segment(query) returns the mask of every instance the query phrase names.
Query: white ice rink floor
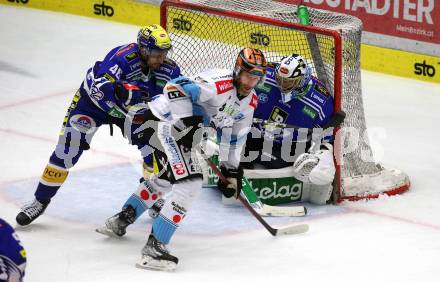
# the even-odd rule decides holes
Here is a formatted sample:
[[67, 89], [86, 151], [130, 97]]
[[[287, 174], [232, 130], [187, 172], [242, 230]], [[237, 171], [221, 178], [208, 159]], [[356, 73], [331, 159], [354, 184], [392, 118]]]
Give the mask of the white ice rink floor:
[[[439, 138], [440, 110], [440, 86], [371, 72], [362, 72], [367, 125], [385, 133], [374, 146], [380, 160], [409, 174], [412, 184], [410, 191], [402, 195], [320, 208], [310, 206], [310, 216], [299, 219], [268, 219], [269, 223], [282, 225], [293, 222], [304, 222], [310, 225], [310, 231], [304, 235], [273, 238], [242, 208], [221, 206], [219, 194], [209, 188], [204, 190], [173, 239], [170, 248], [180, 260], [178, 268], [173, 274], [138, 269], [134, 267], [151, 227], [151, 222], [146, 216], [137, 222], [121, 240], [106, 238], [94, 232], [95, 228], [118, 209], [136, 187], [140, 171], [140, 158], [136, 149], [128, 145], [117, 130], [114, 137], [110, 138], [108, 127], [101, 128], [95, 136], [91, 150], [85, 153], [44, 215], [28, 228], [17, 229], [28, 254], [28, 264], [25, 281], [130, 281], [188, 281], [380, 281], [440, 281], [440, 188], [439, 184], [440, 154]], [[53, 149], [67, 108], [87, 69], [115, 46], [135, 41], [138, 27], [63, 14], [0, 5], [0, 216], [15, 226], [15, 217], [22, 203], [31, 199], [39, 178]]]

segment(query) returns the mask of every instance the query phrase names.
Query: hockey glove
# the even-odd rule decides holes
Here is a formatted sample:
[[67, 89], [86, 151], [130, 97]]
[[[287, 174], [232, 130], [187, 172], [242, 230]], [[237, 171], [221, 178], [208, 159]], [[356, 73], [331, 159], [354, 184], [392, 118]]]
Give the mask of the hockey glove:
[[219, 179], [218, 183], [218, 187], [219, 189], [227, 199], [233, 197], [238, 198], [242, 189], [242, 185], [243, 171], [242, 167], [240, 166], [236, 169], [229, 169], [222, 166], [220, 168], [222, 174], [225, 176], [229, 183], [225, 183], [223, 182]]
[[[153, 136], [157, 136], [156, 135], [158, 124], [157, 122], [164, 121], [168, 121], [172, 122], [172, 115], [169, 108], [169, 101], [164, 95], [160, 94], [152, 97], [151, 99], [147, 104], [147, 108], [138, 110], [139, 115], [135, 115], [134, 120], [143, 122], [137, 122], [143, 124], [133, 132], [133, 136], [142, 142], [151, 146], [157, 148], [158, 142], [155, 146], [149, 142], [156, 142], [149, 139]], [[159, 142], [158, 140], [155, 141]]]
[[174, 132], [177, 143], [183, 145], [187, 149], [191, 149], [196, 147], [201, 143], [203, 135], [203, 128], [202, 130], [203, 122], [203, 116], [191, 116], [187, 117], [181, 119], [174, 124], [174, 128], [176, 131]]
[[328, 143], [323, 143], [318, 151], [314, 153], [305, 153], [299, 156], [297, 160], [295, 161], [294, 166], [295, 177], [300, 180], [307, 183], [311, 183], [317, 185], [325, 185], [329, 184], [333, 181], [335, 174], [335, 167], [333, 159], [333, 146]]
[[116, 100], [120, 102], [125, 109], [128, 109], [129, 106], [138, 104], [139, 103], [144, 103], [148, 98], [149, 94], [147, 90], [140, 87], [136, 84], [125, 81], [117, 81], [115, 84], [115, 94]]

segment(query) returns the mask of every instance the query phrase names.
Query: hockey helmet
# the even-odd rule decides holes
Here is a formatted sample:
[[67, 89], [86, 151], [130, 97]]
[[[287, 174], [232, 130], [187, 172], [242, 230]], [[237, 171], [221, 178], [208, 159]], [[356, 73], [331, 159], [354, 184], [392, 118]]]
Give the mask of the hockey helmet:
[[245, 71], [249, 73], [257, 76], [264, 77], [266, 73], [267, 63], [263, 53], [261, 50], [252, 48], [243, 48], [237, 57], [234, 70], [234, 74], [236, 78], [241, 71]]
[[172, 45], [171, 44], [171, 40], [167, 32], [159, 25], [153, 25], [143, 27], [138, 31], [137, 41], [139, 48], [145, 50], [146, 54], [144, 55], [150, 55], [153, 51], [160, 52], [166, 52], [171, 49]]
[[300, 89], [307, 85], [311, 79], [311, 68], [307, 64], [301, 55], [296, 54], [292, 54], [288, 56], [283, 58], [282, 58], [279, 64], [277, 64], [275, 71], [275, 77], [280, 88], [282, 93], [288, 93], [295, 89]]

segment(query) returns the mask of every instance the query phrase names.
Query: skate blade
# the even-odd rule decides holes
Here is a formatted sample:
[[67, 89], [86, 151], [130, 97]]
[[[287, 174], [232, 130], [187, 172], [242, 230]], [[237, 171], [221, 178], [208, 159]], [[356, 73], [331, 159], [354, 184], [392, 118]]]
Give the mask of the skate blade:
[[148, 256], [143, 256], [140, 261], [136, 263], [136, 267], [142, 269], [146, 269], [162, 271], [174, 271], [177, 266], [177, 264], [173, 262], [169, 261], [161, 260], [156, 260]]
[[109, 237], [115, 238], [119, 238], [123, 237], [116, 234], [111, 230], [109, 229], [105, 226], [98, 228], [95, 229], [95, 232], [105, 235]]

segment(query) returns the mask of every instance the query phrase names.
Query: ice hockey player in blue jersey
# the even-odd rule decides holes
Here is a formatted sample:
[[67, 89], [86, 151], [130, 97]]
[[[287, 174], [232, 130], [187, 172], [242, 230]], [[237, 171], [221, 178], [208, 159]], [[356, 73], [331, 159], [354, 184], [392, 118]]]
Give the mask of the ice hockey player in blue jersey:
[[[328, 123], [334, 111], [334, 101], [332, 96], [321, 81], [312, 75], [312, 70], [300, 54], [292, 54], [280, 60], [280, 62], [269, 64], [264, 85], [256, 87], [259, 103], [254, 115], [254, 127], [247, 140], [245, 156], [249, 159], [242, 164], [247, 168], [262, 167], [268, 169], [278, 169], [293, 166], [295, 170], [295, 177], [301, 181], [319, 185], [329, 186], [334, 177], [335, 169], [333, 158], [332, 131], [327, 131], [317, 140], [313, 140], [307, 129], [322, 127]], [[304, 129], [298, 130], [287, 126], [293, 125]], [[260, 152], [253, 155], [248, 152]], [[311, 148], [314, 141], [317, 145]]]
[[26, 253], [18, 237], [14, 230], [7, 222], [0, 218], [0, 282], [18, 282], [22, 281], [25, 273], [26, 261]]
[[[91, 140], [99, 127], [104, 124], [114, 124], [120, 128], [125, 136], [130, 137], [131, 142], [139, 147], [144, 158], [144, 162], [149, 165], [152, 161], [150, 151], [141, 141], [131, 137], [134, 130], [142, 124], [143, 120], [137, 120], [141, 115], [131, 115], [132, 109], [139, 105], [145, 105], [149, 98], [163, 92], [163, 88], [167, 81], [180, 76], [180, 69], [173, 61], [167, 58], [167, 54], [171, 47], [171, 41], [166, 31], [160, 25], [151, 25], [140, 29], [137, 38], [137, 42], [117, 47], [111, 50], [102, 61], [97, 61], [93, 67], [88, 70], [85, 78], [70, 105], [65, 116], [57, 145], [49, 160], [38, 185], [33, 202], [24, 206], [16, 218], [18, 224], [27, 225], [41, 215], [66, 179], [70, 169], [75, 165], [84, 151], [89, 149]], [[131, 123], [125, 123], [126, 118], [130, 119]]]

